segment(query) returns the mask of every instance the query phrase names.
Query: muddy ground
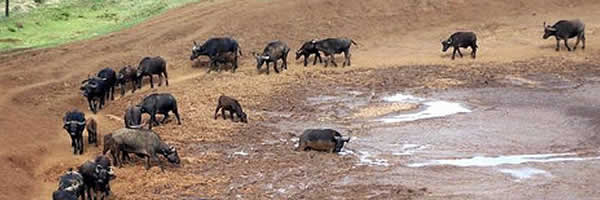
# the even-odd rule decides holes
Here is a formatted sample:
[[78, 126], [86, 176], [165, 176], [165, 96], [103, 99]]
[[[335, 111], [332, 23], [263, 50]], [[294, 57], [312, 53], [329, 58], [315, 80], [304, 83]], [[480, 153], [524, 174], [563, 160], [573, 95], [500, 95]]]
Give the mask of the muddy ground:
[[[0, 199], [47, 199], [56, 187], [57, 178], [66, 170], [100, 154], [99, 148], [86, 146], [86, 154], [74, 157], [69, 150], [69, 140], [60, 123], [63, 113], [76, 107], [99, 122], [101, 135], [122, 127], [121, 118], [126, 107], [138, 103], [145, 95], [155, 92], [170, 92], [178, 99], [183, 125], [171, 122], [153, 129], [165, 140], [178, 148], [183, 161], [181, 166], [169, 166], [163, 174], [157, 167], [145, 172], [140, 160], [115, 170], [118, 177], [112, 184], [115, 199], [504, 199], [597, 199], [597, 153], [596, 119], [600, 57], [596, 42], [599, 2], [575, 1], [565, 6], [564, 1], [382, 1], [313, 0], [309, 1], [220, 1], [191, 4], [171, 11], [129, 29], [98, 38], [46, 49], [0, 54], [0, 91], [1, 160], [0, 171]], [[119, 97], [96, 115], [91, 114], [77, 89], [81, 80], [102, 68], [134, 64], [146, 55], [162, 55], [168, 62], [170, 86], [151, 89], [146, 84], [142, 91]], [[360, 43], [352, 49], [353, 66], [344, 68], [316, 66], [302, 67], [299, 61], [290, 62], [289, 71], [267, 75], [257, 71], [249, 52], [261, 49], [266, 42], [275, 39], [285, 40], [295, 50], [303, 40], [331, 36], [351, 37]], [[202, 40], [217, 35], [231, 35], [239, 41], [245, 53], [240, 69], [234, 74], [228, 71], [206, 74], [206, 60], [189, 62], [191, 40]], [[541, 22], [574, 17], [582, 18], [586, 23], [587, 49], [573, 52], [554, 52], [554, 41], [541, 39]], [[333, 127], [352, 138], [343, 153], [295, 152], [296, 136], [309, 127]], [[455, 30], [472, 30], [478, 33], [480, 50], [477, 59], [460, 58], [450, 62], [449, 53], [441, 53], [439, 41]], [[248, 124], [213, 118], [217, 98], [221, 93], [238, 98], [249, 116]], [[460, 106], [461, 113], [433, 118], [421, 114], [430, 112], [435, 102], [442, 102], [443, 108]], [[385, 101], [396, 94], [414, 97], [398, 101]], [[422, 119], [390, 122], [385, 119], [412, 119], [416, 116], [426, 116]], [[452, 12], [460, 7], [464, 12]]]

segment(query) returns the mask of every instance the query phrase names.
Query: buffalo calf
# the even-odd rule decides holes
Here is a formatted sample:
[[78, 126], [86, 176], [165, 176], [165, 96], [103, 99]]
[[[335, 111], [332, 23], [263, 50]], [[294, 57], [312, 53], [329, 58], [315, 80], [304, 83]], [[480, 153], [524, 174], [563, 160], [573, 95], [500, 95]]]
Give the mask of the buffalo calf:
[[244, 113], [240, 104], [237, 100], [227, 96], [220, 96], [218, 99], [217, 105], [214, 116], [214, 119], [217, 119], [217, 114], [220, 109], [222, 112], [222, 116], [225, 121], [226, 118], [225, 111], [229, 111], [232, 122], [234, 119], [234, 114], [238, 116], [239, 117], [241, 122], [246, 123], [247, 123], [247, 116], [245, 112]]
[[87, 123], [86, 128], [88, 135], [88, 144], [90, 144], [94, 143], [97, 148], [98, 146], [99, 141], [98, 143], [97, 136], [98, 132], [97, 123], [93, 118], [90, 118]]

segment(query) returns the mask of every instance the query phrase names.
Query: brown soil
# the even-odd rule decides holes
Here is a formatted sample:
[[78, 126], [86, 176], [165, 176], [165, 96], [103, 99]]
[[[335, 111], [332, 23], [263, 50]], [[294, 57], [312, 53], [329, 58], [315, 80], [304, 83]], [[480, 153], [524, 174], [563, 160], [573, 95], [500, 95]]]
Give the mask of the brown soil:
[[[352, 199], [376, 198], [383, 199], [409, 199], [433, 193], [425, 188], [410, 188], [402, 184], [355, 184], [350, 187], [332, 184], [345, 175], [366, 167], [353, 165], [353, 159], [332, 154], [294, 152], [292, 138], [299, 133], [268, 125], [282, 120], [311, 119], [311, 114], [319, 110], [306, 103], [306, 97], [334, 91], [338, 86], [369, 92], [383, 92], [409, 90], [426, 93], [434, 89], [502, 86], [504, 77], [520, 77], [539, 72], [556, 74], [577, 80], [581, 75], [598, 75], [600, 51], [595, 48], [600, 43], [594, 40], [600, 27], [593, 22], [600, 20], [600, 2], [580, 0], [566, 2], [555, 0], [486, 0], [476, 1], [394, 0], [372, 1], [344, 0], [323, 0], [291, 1], [278, 0], [274, 1], [219, 1], [191, 4], [170, 11], [132, 28], [89, 40], [76, 42], [53, 48], [12, 52], [0, 55], [0, 126], [2, 130], [0, 137], [0, 178], [0, 199], [47, 199], [56, 187], [57, 179], [67, 168], [76, 166], [100, 153], [98, 148], [86, 146], [86, 153], [80, 157], [71, 155], [68, 136], [61, 128], [61, 117], [67, 110], [78, 108], [98, 121], [101, 135], [123, 126], [119, 118], [127, 106], [137, 103], [143, 96], [153, 92], [171, 92], [179, 101], [183, 124], [179, 126], [172, 122], [154, 129], [164, 139], [179, 148], [183, 161], [182, 167], [167, 167], [165, 174], [155, 167], [146, 172], [140, 161], [115, 170], [118, 176], [112, 186], [116, 199], [194, 199], [200, 197], [227, 199], [239, 197], [250, 199], [320, 199], [336, 195]], [[118, 68], [126, 64], [136, 64], [143, 56], [162, 55], [168, 62], [170, 86], [151, 89], [146, 84], [142, 91], [127, 95], [111, 102], [97, 115], [92, 115], [78, 90], [80, 81], [103, 67]], [[353, 66], [344, 68], [302, 67], [300, 61], [292, 62], [288, 70], [280, 74], [263, 75], [256, 71], [253, 58], [247, 52], [259, 50], [270, 40], [277, 39], [285, 41], [295, 50], [303, 40], [338, 36], [349, 37], [359, 42], [359, 47], [353, 47]], [[191, 41], [222, 35], [232, 36], [239, 41], [245, 53], [240, 69], [234, 74], [227, 72], [205, 74], [207, 69], [189, 61]], [[586, 22], [587, 50], [554, 52], [554, 40], [542, 40], [541, 22], [576, 17]], [[478, 33], [480, 50], [476, 61], [466, 57], [450, 62], [449, 53], [440, 53], [440, 41], [456, 30], [472, 30]], [[223, 94], [233, 96], [240, 100], [249, 116], [249, 124], [236, 123], [226, 120], [212, 118], [217, 96]], [[238, 151], [248, 152], [247, 156], [233, 154]]]

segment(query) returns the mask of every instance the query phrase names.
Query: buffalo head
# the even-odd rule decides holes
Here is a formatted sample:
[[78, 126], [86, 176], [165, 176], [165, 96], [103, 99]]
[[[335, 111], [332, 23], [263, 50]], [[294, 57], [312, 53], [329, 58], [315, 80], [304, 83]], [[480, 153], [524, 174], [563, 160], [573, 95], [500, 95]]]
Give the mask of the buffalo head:
[[193, 60], [200, 56], [202, 51], [202, 46], [200, 46], [195, 42], [197, 41], [193, 41], [192, 54], [190, 57], [190, 60]]
[[442, 51], [445, 52], [446, 52], [451, 45], [452, 43], [452, 38], [450, 38], [441, 42], [442, 46]]
[[547, 26], [545, 21], [543, 24], [544, 30], [544, 34], [542, 38], [545, 39], [546, 39], [551, 36], [555, 35], [557, 31], [557, 29], [552, 27], [548, 25]]
[[336, 142], [335, 148], [335, 152], [340, 152], [342, 149], [344, 145], [344, 143], [349, 142], [350, 138], [344, 138], [340, 136], [335, 136], [334, 138]]
[[168, 162], [175, 164], [180, 164], [180, 159], [178, 155], [177, 151], [173, 146], [169, 146], [169, 149], [163, 152], [163, 155], [167, 158]]

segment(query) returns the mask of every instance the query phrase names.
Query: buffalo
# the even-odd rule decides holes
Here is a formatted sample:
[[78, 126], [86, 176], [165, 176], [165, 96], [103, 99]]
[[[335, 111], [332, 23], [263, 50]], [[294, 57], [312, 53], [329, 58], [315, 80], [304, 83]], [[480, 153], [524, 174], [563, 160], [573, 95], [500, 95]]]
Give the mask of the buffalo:
[[[175, 97], [168, 93], [156, 93], [146, 96], [138, 106], [141, 107], [141, 113], [147, 113], [151, 116], [149, 126], [151, 130], [153, 125], [158, 125], [165, 122], [169, 117], [169, 112], [173, 112], [177, 120], [179, 125], [181, 125], [180, 117], [178, 112], [177, 103]], [[156, 114], [163, 114], [164, 116], [160, 123], [156, 119]]]
[[234, 119], [234, 114], [235, 114], [239, 117], [241, 122], [247, 123], [247, 116], [245, 112], [244, 113], [240, 104], [236, 99], [226, 96], [220, 96], [218, 99], [216, 110], [214, 116], [214, 118], [216, 121], [218, 112], [221, 108], [222, 114], [222, 116], [225, 121], [226, 118], [225, 111], [229, 111], [232, 122]]
[[142, 123], [142, 110], [141, 106], [136, 106], [138, 105], [134, 106], [131, 106], [127, 109], [125, 113], [124, 118], [125, 127], [128, 128], [140, 128], [143, 126]]
[[84, 183], [83, 176], [79, 173], [70, 168], [66, 173], [59, 178], [59, 185], [56, 191], [52, 195], [52, 200], [76, 200], [81, 196], [81, 200], [85, 199], [84, 187], [85, 189]]
[[82, 164], [78, 169], [79, 173], [83, 176], [83, 180], [85, 187], [84, 191], [86, 192], [89, 198], [94, 197], [94, 199], [99, 199], [100, 196], [102, 200], [103, 199], [110, 194], [110, 180], [115, 179], [114, 173], [112, 169], [110, 161], [106, 156], [100, 155], [93, 161], [87, 161]]
[[336, 152], [340, 152], [344, 145], [344, 143], [349, 142], [350, 138], [343, 138], [340, 133], [332, 129], [307, 129], [302, 134], [299, 139], [299, 144], [295, 151], [300, 151], [313, 150], [331, 152], [331, 153]]
[[159, 79], [158, 87], [162, 85], [163, 74], [165, 78], [165, 83], [167, 87], [169, 84], [168, 82], [167, 65], [166, 61], [160, 56], [154, 57], [144, 57], [140, 62], [138, 66], [136, 74], [138, 82], [138, 88], [141, 88], [142, 82], [144, 76], [150, 76], [150, 82], [151, 88], [154, 88], [153, 79], [153, 75], [158, 75]]
[[352, 44], [358, 45], [354, 40], [346, 38], [328, 38], [321, 40], [316, 41], [316, 40], [311, 41], [315, 46], [317, 50], [324, 53], [325, 57], [328, 57], [325, 62], [325, 67], [327, 67], [329, 62], [330, 62], [337, 67], [337, 63], [335, 61], [334, 55], [337, 54], [344, 53], [345, 59], [342, 66], [351, 66], [351, 62], [350, 58], [351, 58], [350, 48]]
[[452, 60], [454, 60], [457, 51], [462, 59], [463, 55], [460, 50], [459, 48], [464, 48], [471, 47], [472, 50], [471, 53], [472, 58], [475, 59], [478, 46], [477, 45], [477, 38], [474, 32], [457, 32], [453, 34], [446, 40], [441, 42], [442, 44], [442, 52], [446, 52], [449, 47], [453, 47], [454, 48], [452, 56]]
[[582, 49], [585, 49], [586, 40], [585, 37], [585, 25], [582, 21], [578, 19], [572, 20], [561, 20], [551, 26], [547, 25], [545, 21], [543, 25], [544, 27], [544, 34], [542, 38], [545, 39], [549, 38], [550, 36], [554, 36], [556, 39], [556, 51], [559, 51], [560, 40], [564, 40], [564, 43], [568, 51], [572, 51], [567, 42], [569, 38], [577, 37], [575, 45], [573, 48], [574, 51], [576, 49], [580, 41], [582, 42]]
[[93, 118], [90, 118], [87, 123], [86, 128], [88, 135], [88, 144], [90, 144], [94, 143], [97, 148], [99, 143], [97, 139], [98, 132], [97, 123]]
[[[134, 129], [122, 128], [113, 132], [110, 139], [113, 144], [110, 151], [122, 151], [123, 154], [134, 153], [139, 156], [146, 158], [146, 169], [150, 169], [150, 160], [157, 161], [161, 171], [165, 171], [163, 165], [157, 155], [160, 154], [167, 158], [168, 162], [176, 164], [181, 163], [177, 151], [174, 147], [167, 144], [154, 132], [148, 129]], [[114, 153], [112, 159], [117, 163], [122, 163], [119, 159]]]
[[105, 99], [108, 92], [109, 88], [105, 81], [97, 77], [89, 77], [88, 79], [83, 81], [82, 84], [85, 84], [80, 87], [80, 89], [82, 92], [83, 96], [87, 98], [88, 104], [90, 109], [93, 113], [97, 113], [98, 109], [102, 109], [105, 103]]
[[97, 73], [97, 77], [103, 81], [104, 81], [104, 84], [106, 87], [105, 99], [108, 100], [114, 100], [114, 92], [117, 81], [117, 77], [116, 73], [113, 69], [109, 68], [104, 68]]
[[279, 71], [277, 68], [277, 61], [281, 59], [283, 63], [281, 68], [287, 70], [287, 58], [290, 48], [282, 41], [277, 40], [268, 43], [264, 49], [262, 54], [256, 54], [254, 55], [257, 61], [257, 70], [260, 70], [263, 64], [266, 63], [267, 65], [266, 69], [266, 73], [269, 74], [269, 63], [275, 64], [273, 68], [277, 74]]
[[63, 118], [63, 127], [69, 134], [71, 138], [71, 145], [73, 149], [73, 154], [83, 154], [84, 149], [83, 138], [83, 132], [85, 128], [86, 123], [85, 114], [81, 112], [76, 109], [65, 113], [65, 115]]
[[213, 38], [207, 40], [201, 45], [197, 44], [196, 41], [193, 41], [192, 54], [190, 57], [190, 60], [193, 60], [200, 56], [208, 56], [210, 60], [210, 64], [209, 73], [210, 69], [217, 65], [217, 61], [219, 60], [219, 56], [224, 54], [228, 52], [233, 54], [233, 67], [232, 72], [233, 74], [238, 67], [238, 51], [240, 56], [242, 56], [242, 52], [240, 46], [237, 41], [231, 38], [227, 37], [219, 37]]
[[315, 44], [317, 40], [313, 39], [313, 40], [305, 42], [301, 47], [301, 48], [296, 51], [296, 59], [297, 61], [300, 57], [304, 56], [304, 61], [303, 63], [305, 67], [307, 66], [310, 55], [315, 54], [315, 58], [312, 65], [316, 65], [317, 59], [319, 60], [319, 63], [322, 63], [322, 59], [320, 54], [318, 50], [315, 45]]
[[132, 93], [136, 92], [137, 87], [139, 84], [139, 80], [137, 76], [137, 70], [129, 65], [126, 66], [121, 68], [118, 73], [117, 76], [117, 80], [116, 78], [117, 85], [119, 85], [121, 89], [121, 96], [124, 96], [126, 88], [126, 84], [131, 81], [132, 89]]

